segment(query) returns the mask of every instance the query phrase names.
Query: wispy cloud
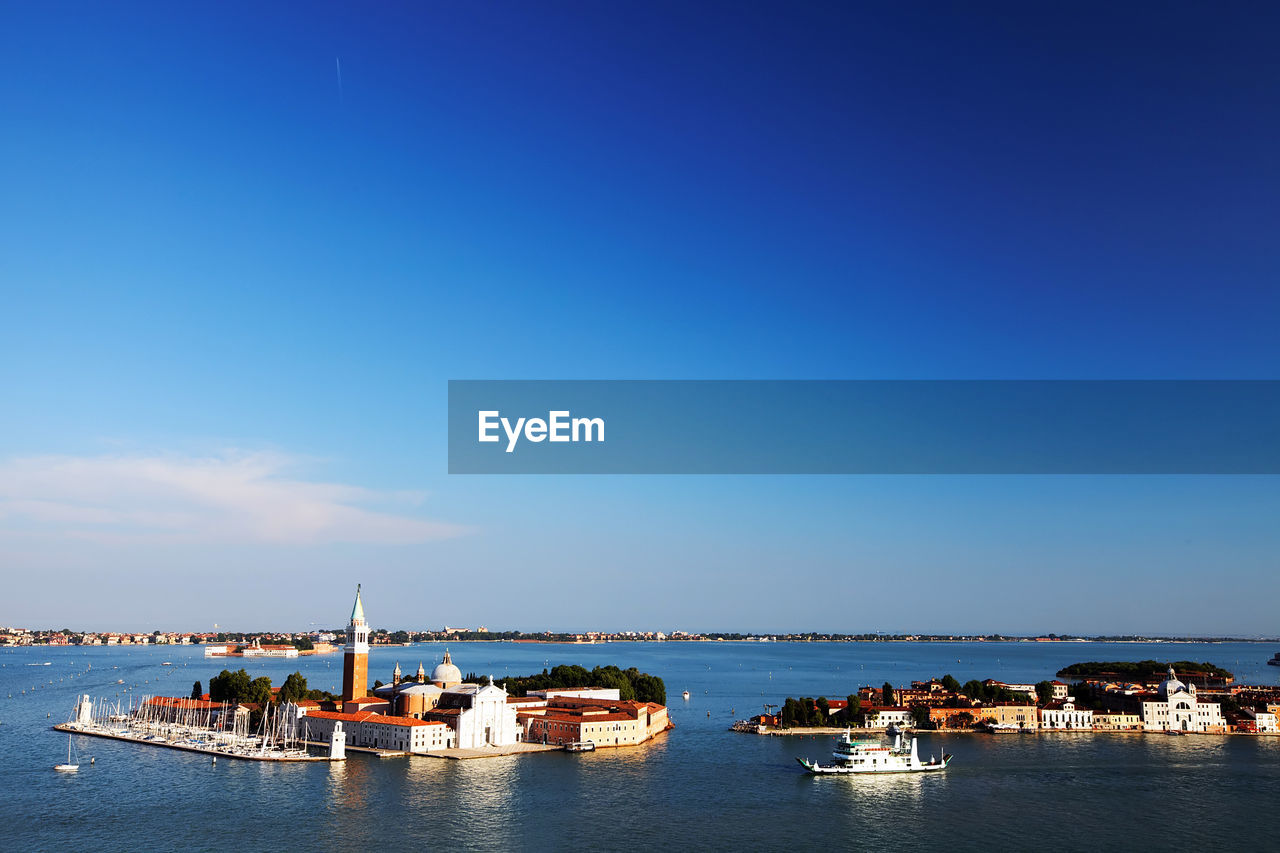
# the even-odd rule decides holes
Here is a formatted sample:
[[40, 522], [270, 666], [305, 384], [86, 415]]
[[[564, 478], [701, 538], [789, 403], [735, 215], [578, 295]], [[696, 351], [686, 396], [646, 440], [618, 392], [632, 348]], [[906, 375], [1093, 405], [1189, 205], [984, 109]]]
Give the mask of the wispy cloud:
[[303, 545], [333, 543], [412, 544], [461, 535], [469, 531], [463, 526], [418, 517], [411, 510], [426, 497], [421, 493], [378, 491], [350, 485], [296, 479], [288, 474], [297, 467], [296, 460], [280, 454], [229, 452], [203, 457], [180, 455], [37, 456], [0, 461], [0, 535], [24, 538], [54, 536], [111, 543], [266, 543]]

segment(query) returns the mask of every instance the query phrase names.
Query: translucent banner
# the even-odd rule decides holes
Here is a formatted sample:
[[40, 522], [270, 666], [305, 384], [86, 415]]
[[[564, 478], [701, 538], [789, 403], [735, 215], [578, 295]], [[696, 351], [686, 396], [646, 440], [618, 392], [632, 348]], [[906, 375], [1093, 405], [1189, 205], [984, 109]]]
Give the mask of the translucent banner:
[[579, 381], [457, 380], [449, 382], [449, 472], [459, 474], [1280, 474], [1280, 381]]

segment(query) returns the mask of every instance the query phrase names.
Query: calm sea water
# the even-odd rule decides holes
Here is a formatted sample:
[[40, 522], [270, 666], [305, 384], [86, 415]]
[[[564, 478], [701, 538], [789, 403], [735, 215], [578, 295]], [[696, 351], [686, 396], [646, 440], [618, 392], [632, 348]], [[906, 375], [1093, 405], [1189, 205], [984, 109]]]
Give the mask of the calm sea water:
[[[665, 678], [675, 731], [643, 747], [574, 755], [560, 753], [460, 762], [421, 758], [378, 759], [356, 754], [342, 765], [276, 765], [222, 760], [83, 737], [76, 739], [83, 769], [77, 774], [57, 774], [50, 768], [65, 757], [66, 737], [47, 727], [68, 717], [77, 692], [113, 698], [118, 691], [182, 696], [229, 664], [276, 680], [299, 668], [313, 687], [337, 688], [341, 675], [341, 655], [273, 661], [205, 660], [199, 648], [0, 649], [0, 801], [4, 810], [1, 850], [222, 850], [239, 847], [327, 850], [358, 844], [403, 848], [524, 849], [640, 849], [684, 844], [694, 849], [794, 849], [815, 844], [870, 850], [1015, 850], [1054, 845], [1131, 851], [1155, 846], [1172, 831], [1183, 843], [1235, 847], [1227, 833], [1248, 832], [1251, 849], [1280, 849], [1270, 837], [1280, 773], [1280, 738], [1094, 736], [1070, 733], [1037, 736], [925, 735], [920, 740], [923, 755], [944, 747], [957, 757], [944, 775], [818, 778], [803, 775], [794, 756], [826, 757], [830, 738], [749, 736], [726, 731], [730, 723], [790, 694], [845, 696], [861, 684], [903, 683], [949, 672], [961, 680], [990, 676], [1012, 681], [1040, 681], [1072, 661], [1096, 659], [1195, 659], [1221, 663], [1247, 682], [1277, 684], [1280, 669], [1264, 665], [1276, 648], [1253, 644], [662, 644], [583, 645], [456, 644], [452, 655], [464, 673], [522, 674], [560, 663], [632, 665]], [[369, 677], [387, 681], [397, 659], [408, 673], [439, 660], [442, 645], [373, 650]]]

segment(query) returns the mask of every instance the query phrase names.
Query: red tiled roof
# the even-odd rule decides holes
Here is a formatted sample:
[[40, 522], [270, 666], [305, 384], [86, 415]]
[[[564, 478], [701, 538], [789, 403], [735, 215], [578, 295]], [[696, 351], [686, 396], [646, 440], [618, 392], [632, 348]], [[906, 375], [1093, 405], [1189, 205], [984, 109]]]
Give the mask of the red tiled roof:
[[404, 726], [424, 726], [431, 725], [444, 726], [444, 723], [390, 715], [384, 715], [369, 711], [352, 713], [321, 711], [310, 712], [305, 716], [321, 719], [337, 720], [347, 722], [368, 722], [391, 725]]

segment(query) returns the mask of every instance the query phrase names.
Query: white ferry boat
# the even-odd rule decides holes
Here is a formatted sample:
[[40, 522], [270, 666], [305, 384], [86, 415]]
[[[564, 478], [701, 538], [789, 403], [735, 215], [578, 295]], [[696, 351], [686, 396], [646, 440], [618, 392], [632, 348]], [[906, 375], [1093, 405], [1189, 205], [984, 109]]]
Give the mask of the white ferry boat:
[[930, 757], [929, 761], [922, 761], [917, 754], [915, 737], [891, 728], [892, 745], [886, 745], [877, 739], [865, 739], [854, 737], [849, 729], [837, 739], [833, 756], [838, 763], [831, 765], [821, 765], [804, 757], [796, 759], [810, 774], [894, 773], [940, 771], [946, 768], [952, 757], [944, 752], [940, 758]]

